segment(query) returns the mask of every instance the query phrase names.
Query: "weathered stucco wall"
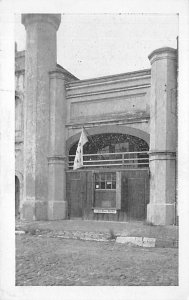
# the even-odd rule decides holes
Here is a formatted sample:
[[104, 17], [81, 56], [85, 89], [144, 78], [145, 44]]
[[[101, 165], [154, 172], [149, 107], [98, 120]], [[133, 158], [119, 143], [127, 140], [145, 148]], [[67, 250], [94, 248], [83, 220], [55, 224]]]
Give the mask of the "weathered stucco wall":
[[80, 134], [82, 126], [85, 126], [90, 134], [93, 134], [109, 132], [121, 132], [127, 134], [134, 132], [137, 134], [137, 130], [149, 133], [150, 105], [150, 94], [151, 70], [143, 70], [135, 72], [109, 76], [79, 81], [73, 81], [66, 84], [67, 98], [67, 121], [66, 125], [67, 129], [67, 149], [69, 148], [71, 140], [77, 138], [76, 135]]
[[128, 120], [141, 118], [149, 116], [149, 98], [148, 93], [150, 86], [150, 70], [141, 71], [110, 76], [88, 80], [85, 80], [68, 83], [66, 86], [67, 94], [67, 123], [69, 124], [89, 122], [101, 120], [124, 119]]

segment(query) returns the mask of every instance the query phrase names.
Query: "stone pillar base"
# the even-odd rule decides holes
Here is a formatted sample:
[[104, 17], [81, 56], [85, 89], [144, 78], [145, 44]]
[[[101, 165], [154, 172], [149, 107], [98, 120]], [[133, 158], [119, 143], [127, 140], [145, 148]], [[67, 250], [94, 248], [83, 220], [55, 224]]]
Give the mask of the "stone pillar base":
[[148, 222], [152, 222], [155, 225], [171, 225], [175, 224], [175, 204], [159, 204], [149, 203], [147, 206], [147, 220]]
[[60, 220], [67, 219], [67, 201], [48, 201], [48, 220]]
[[34, 220], [38, 221], [39, 220], [47, 220], [47, 201], [30, 201], [28, 200], [23, 203], [23, 204], [21, 212], [21, 219], [27, 220], [29, 221]]

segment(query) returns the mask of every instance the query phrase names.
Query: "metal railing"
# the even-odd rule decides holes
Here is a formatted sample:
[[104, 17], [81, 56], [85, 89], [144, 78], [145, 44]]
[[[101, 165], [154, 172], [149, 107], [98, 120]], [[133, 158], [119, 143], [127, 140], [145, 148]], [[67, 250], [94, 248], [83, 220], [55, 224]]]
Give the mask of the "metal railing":
[[[116, 167], [116, 166], [128, 168], [144, 168], [149, 167], [149, 158], [148, 151], [142, 151], [140, 152], [120, 152], [116, 153], [86, 154], [83, 155], [83, 166], [84, 168], [101, 167]], [[69, 163], [69, 169], [73, 169], [74, 159], [75, 159], [75, 155], [69, 155], [69, 160], [68, 165]]]

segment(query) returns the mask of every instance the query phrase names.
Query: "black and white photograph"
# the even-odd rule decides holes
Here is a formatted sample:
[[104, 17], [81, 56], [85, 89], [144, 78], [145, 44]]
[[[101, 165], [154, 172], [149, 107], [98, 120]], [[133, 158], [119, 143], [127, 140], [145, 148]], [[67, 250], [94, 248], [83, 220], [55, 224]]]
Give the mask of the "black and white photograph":
[[[10, 196], [5, 193], [5, 199], [10, 199], [10, 224], [3, 233], [8, 237], [8, 244], [14, 246], [9, 254], [1, 257], [11, 257], [14, 266], [6, 268], [12, 273], [14, 290], [4, 291], [2, 299], [59, 299], [46, 289], [61, 287], [65, 299], [115, 299], [117, 290], [117, 299], [187, 299], [187, 291], [179, 293], [179, 287], [186, 288], [186, 273], [181, 271], [188, 262], [188, 256], [183, 254], [188, 246], [183, 243], [187, 228], [186, 224], [188, 207], [186, 201], [188, 176], [185, 143], [187, 148], [187, 123], [186, 114], [188, 107], [184, 108], [184, 101], [189, 95], [184, 95], [185, 81], [183, 75], [187, 62], [183, 58], [189, 49], [185, 31], [188, 20], [182, 9], [188, 7], [185, 0], [181, 8], [169, 9], [168, 0], [166, 8], [157, 11], [120, 9], [99, 11], [90, 9], [77, 12], [62, 5], [59, 9], [24, 9], [15, 9], [6, 23], [12, 22], [10, 43], [12, 70], [10, 77], [11, 85], [6, 81], [2, 88], [7, 98], [6, 107], [8, 115], [2, 110], [5, 120], [3, 127], [11, 120], [6, 136], [2, 130], [1, 138], [6, 137], [4, 150], [11, 143], [10, 174], [9, 180], [2, 179], [6, 186], [2, 191], [10, 187]], [[9, 166], [2, 150], [0, 157], [8, 171]], [[8, 43], [9, 36], [3, 33], [1, 40]], [[88, 296], [81, 293], [87, 286]], [[6, 222], [5, 214], [2, 219], [3, 229]], [[8, 208], [7, 200], [3, 207], [5, 212]], [[38, 292], [42, 287], [46, 297]], [[127, 295], [128, 286], [133, 293]], [[37, 293], [29, 293], [28, 287]], [[75, 287], [79, 288], [78, 297]], [[65, 292], [68, 287], [70, 294]]]

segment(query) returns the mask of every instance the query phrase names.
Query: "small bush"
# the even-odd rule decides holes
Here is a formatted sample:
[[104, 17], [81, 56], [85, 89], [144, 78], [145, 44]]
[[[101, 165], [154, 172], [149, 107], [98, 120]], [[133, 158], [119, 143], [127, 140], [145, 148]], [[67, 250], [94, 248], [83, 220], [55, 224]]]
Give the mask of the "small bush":
[[28, 226], [25, 230], [25, 233], [28, 234], [32, 235], [36, 235], [38, 231], [36, 227], [32, 226]]
[[148, 221], [144, 221], [144, 225], [152, 226], [156, 226], [152, 223], [154, 222]]
[[116, 235], [113, 230], [114, 229], [110, 229], [109, 232], [109, 239], [111, 240], [115, 240], [117, 236]]

